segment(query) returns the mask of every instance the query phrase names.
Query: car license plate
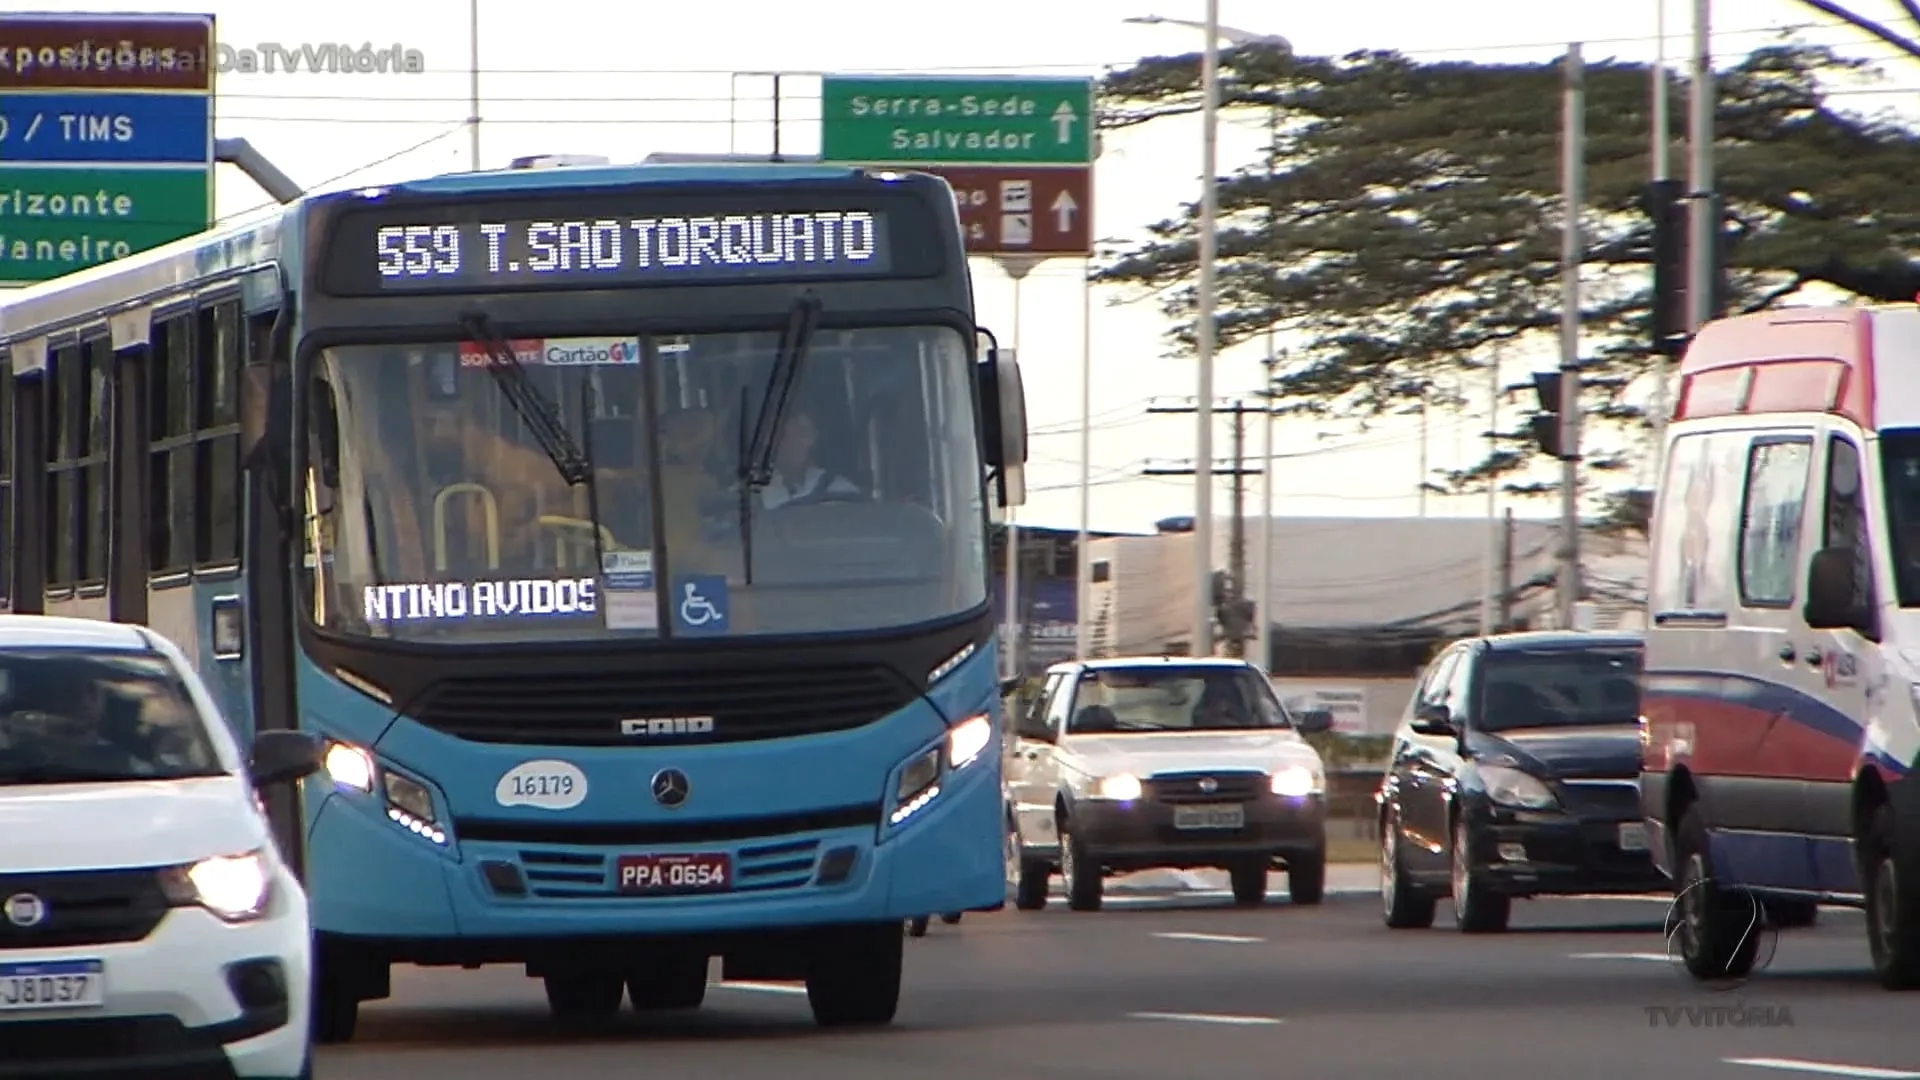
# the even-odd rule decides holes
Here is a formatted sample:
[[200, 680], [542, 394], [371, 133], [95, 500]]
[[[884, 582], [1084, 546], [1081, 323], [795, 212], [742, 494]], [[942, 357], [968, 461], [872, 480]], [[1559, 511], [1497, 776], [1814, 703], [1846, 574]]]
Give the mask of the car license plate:
[[725, 853], [688, 853], [684, 854], [640, 855], [621, 856], [617, 863], [619, 890], [624, 893], [646, 895], [723, 892], [732, 888], [731, 856]]
[[1645, 823], [1635, 822], [1620, 824], [1618, 832], [1619, 846], [1622, 851], [1641, 852], [1649, 850], [1649, 840]]
[[48, 1009], [98, 1008], [105, 1005], [104, 964], [97, 959], [28, 963], [0, 964], [0, 1012]]
[[1216, 829], [1237, 829], [1243, 827], [1245, 822], [1244, 807], [1234, 804], [1214, 804], [1176, 807], [1174, 811], [1174, 827], [1183, 830]]

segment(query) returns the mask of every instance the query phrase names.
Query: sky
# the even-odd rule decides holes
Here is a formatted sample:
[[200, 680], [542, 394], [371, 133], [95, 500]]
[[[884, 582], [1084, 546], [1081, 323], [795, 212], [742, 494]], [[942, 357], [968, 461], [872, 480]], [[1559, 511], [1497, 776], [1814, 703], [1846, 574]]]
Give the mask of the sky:
[[[519, 155], [573, 152], [632, 162], [654, 151], [764, 153], [772, 147], [772, 78], [781, 76], [781, 148], [798, 154], [817, 150], [819, 73], [1093, 74], [1149, 56], [1197, 51], [1201, 31], [1180, 26], [1130, 24], [1128, 16], [1203, 19], [1202, 0], [975, 0], [950, 8], [876, 0], [706, 0], [689, 4], [642, 0], [333, 0], [315, 5], [228, 0], [195, 6], [215, 14], [221, 43], [262, 52], [328, 42], [419, 50], [425, 73], [221, 74], [217, 87], [217, 135], [243, 137], [309, 191], [390, 182], [472, 168], [468, 111], [471, 30], [477, 5], [481, 167], [501, 167]], [[1034, 438], [1021, 524], [1078, 527], [1082, 357], [1092, 357], [1091, 528], [1148, 531], [1156, 519], [1193, 512], [1191, 479], [1140, 476], [1142, 466], [1191, 458], [1197, 435], [1192, 417], [1147, 415], [1149, 401], [1193, 397], [1198, 364], [1169, 354], [1165, 320], [1152, 299], [1084, 285], [1085, 262], [1059, 258], [1032, 271], [1017, 289], [990, 261], [974, 261], [978, 318], [1007, 345], [1018, 341]], [[1425, 60], [1547, 61], [1581, 40], [1588, 60], [1654, 58], [1660, 0], [1586, 4], [1549, 0], [1344, 0], [1340, 4], [1221, 0], [1221, 25], [1286, 38], [1303, 54], [1391, 48]], [[1285, 421], [1274, 424], [1273, 512], [1283, 516], [1482, 515], [1486, 496], [1419, 496], [1422, 463], [1439, 469], [1478, 461], [1487, 420], [1484, 404], [1470, 415], [1397, 418], [1368, 425]], [[1202, 161], [1199, 120], [1179, 117], [1108, 137], [1095, 171], [1096, 236], [1134, 240], [1199, 196]], [[1904, 106], [1920, 86], [1920, 64], [1791, 0], [1716, 0], [1713, 50], [1722, 63], [1799, 26], [1799, 37], [1886, 62], [1888, 79], [1842, 100], [1866, 109]], [[1259, 341], [1221, 352], [1214, 367], [1220, 396], [1259, 388], [1265, 345]], [[1221, 123], [1221, 172], [1258, 159], [1264, 117], [1228, 114]], [[248, 178], [223, 165], [216, 180], [217, 214], [232, 217], [271, 202]], [[1692, 2], [1665, 0], [1668, 61], [1679, 64], [1688, 51]], [[132, 0], [63, 0], [63, 10], [111, 12], [181, 10]], [[1556, 361], [1547, 353], [1508, 356], [1503, 378], [1511, 384]], [[1855, 0], [1856, 11], [1893, 19], [1896, 0]], [[1551, 515], [1546, 501], [1514, 500], [1518, 516]], [[1216, 456], [1229, 452], [1229, 423], [1216, 423]], [[1261, 484], [1247, 481], [1248, 512], [1260, 512]], [[1257, 456], [1263, 435], [1254, 421], [1245, 444]], [[1673, 103], [1675, 132], [1684, 131], [1684, 102]], [[1091, 341], [1082, 334], [1084, 304], [1091, 303]], [[1229, 504], [1224, 480], [1213, 504], [1223, 514]], [[1462, 392], [1483, 404], [1489, 390], [1469, 385]], [[22, 0], [0, 0], [4, 10], [30, 10]]]

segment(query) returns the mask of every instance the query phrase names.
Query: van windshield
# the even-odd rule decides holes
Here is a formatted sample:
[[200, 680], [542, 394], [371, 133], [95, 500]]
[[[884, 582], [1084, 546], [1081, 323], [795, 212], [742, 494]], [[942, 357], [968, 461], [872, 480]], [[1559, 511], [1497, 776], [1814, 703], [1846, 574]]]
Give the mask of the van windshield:
[[1880, 452], [1893, 567], [1899, 603], [1902, 608], [1920, 607], [1920, 430], [1884, 431], [1880, 440]]

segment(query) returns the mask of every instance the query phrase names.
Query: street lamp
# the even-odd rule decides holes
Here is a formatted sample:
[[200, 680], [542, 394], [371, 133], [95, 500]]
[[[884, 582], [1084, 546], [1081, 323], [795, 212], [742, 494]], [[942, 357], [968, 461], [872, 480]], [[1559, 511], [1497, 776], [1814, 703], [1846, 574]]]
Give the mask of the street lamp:
[[[1206, 38], [1202, 56], [1203, 140], [1202, 195], [1198, 242], [1198, 308], [1196, 325], [1198, 374], [1194, 528], [1196, 609], [1190, 654], [1210, 656], [1213, 651], [1211, 606], [1213, 513], [1212, 509], [1213, 453], [1212, 443], [1213, 363], [1216, 347], [1214, 262], [1216, 257], [1219, 46], [1222, 39], [1235, 47], [1264, 46], [1291, 51], [1290, 41], [1278, 35], [1260, 35], [1219, 25], [1219, 0], [1207, 0], [1204, 22], [1149, 15], [1126, 18], [1124, 22], [1146, 25], [1172, 24], [1201, 30]], [[1257, 604], [1263, 626], [1268, 621], [1267, 596], [1260, 595]], [[1262, 525], [1263, 544], [1271, 550], [1270, 519]], [[1262, 590], [1270, 590], [1270, 583], [1262, 581]]]

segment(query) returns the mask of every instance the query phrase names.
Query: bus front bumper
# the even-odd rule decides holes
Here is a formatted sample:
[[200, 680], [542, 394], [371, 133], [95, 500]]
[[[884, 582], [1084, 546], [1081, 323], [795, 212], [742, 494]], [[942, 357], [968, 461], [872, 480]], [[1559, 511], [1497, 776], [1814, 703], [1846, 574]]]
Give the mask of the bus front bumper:
[[[578, 843], [558, 829], [553, 843], [532, 835], [466, 839], [456, 826], [442, 844], [335, 800], [320, 808], [307, 840], [314, 928], [326, 939], [374, 945], [391, 960], [436, 963], [520, 962], [554, 939], [664, 937], [725, 940], [842, 924], [882, 922], [938, 912], [997, 909], [1005, 901], [1004, 809], [998, 783], [968, 783], [950, 788], [898, 826], [881, 820], [694, 844]], [[725, 885], [672, 891], [675, 866], [724, 866]], [[638, 879], [654, 879], [670, 891], [642, 893]]]

